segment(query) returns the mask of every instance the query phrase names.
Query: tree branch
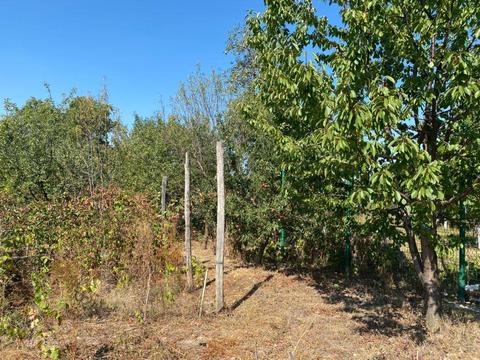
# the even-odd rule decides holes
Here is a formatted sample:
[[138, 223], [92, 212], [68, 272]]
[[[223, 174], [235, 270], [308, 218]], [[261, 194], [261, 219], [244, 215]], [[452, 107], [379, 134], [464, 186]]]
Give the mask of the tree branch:
[[477, 184], [480, 184], [480, 175], [478, 175], [472, 183], [472, 185], [468, 187], [462, 192], [454, 196], [447, 200], [446, 200], [440, 204], [441, 208], [445, 208], [452, 204], [453, 204], [464, 198], [474, 191], [474, 189]]
[[409, 250], [411, 255], [415, 270], [419, 278], [423, 283], [423, 264], [416, 242], [415, 236], [413, 232], [411, 220], [408, 214], [403, 210], [402, 217], [405, 231], [407, 237]]

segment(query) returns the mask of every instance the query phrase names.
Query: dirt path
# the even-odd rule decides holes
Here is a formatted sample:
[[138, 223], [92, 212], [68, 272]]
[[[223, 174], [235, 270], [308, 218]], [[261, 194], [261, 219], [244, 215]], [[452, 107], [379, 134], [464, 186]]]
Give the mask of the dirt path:
[[[219, 316], [211, 315], [204, 319], [180, 326], [176, 329], [169, 326], [161, 327], [166, 339], [176, 337], [180, 346], [185, 345], [182, 341], [186, 334], [185, 328], [191, 329], [187, 339], [198, 339], [199, 346], [192, 349], [192, 358], [198, 356], [205, 359], [216, 358], [258, 358], [262, 359], [287, 358], [290, 352], [300, 359], [365, 357], [372, 353], [368, 339], [363, 339], [366, 346], [359, 348], [354, 344], [358, 342], [348, 338], [360, 336], [351, 332], [351, 316], [341, 310], [342, 304], [335, 305], [324, 302], [316, 289], [304, 281], [278, 273], [266, 271], [260, 268], [245, 268], [227, 257], [226, 261], [225, 292], [225, 300], [228, 310]], [[210, 251], [204, 251], [197, 246], [194, 253], [209, 267], [209, 274], [214, 274], [214, 266], [213, 257]], [[206, 291], [206, 304], [207, 312], [213, 313], [214, 283]]]
[[[404, 358], [408, 359], [427, 358], [438, 359], [450, 352], [450, 358], [460, 357], [473, 359], [476, 355], [468, 355], [468, 349], [453, 348], [448, 337], [437, 336], [433, 346], [423, 340], [425, 335], [417, 323], [417, 318], [408, 306], [400, 301], [395, 304], [384, 305], [393, 300], [380, 293], [373, 293], [361, 287], [349, 290], [340, 284], [330, 281], [328, 287], [312, 280], [264, 270], [257, 267], [246, 267], [231, 258], [226, 257], [225, 299], [228, 310], [218, 316], [213, 313], [214, 299], [214, 257], [211, 250], [205, 251], [197, 242], [194, 246], [194, 254], [208, 267], [210, 284], [206, 292], [206, 305], [207, 315], [201, 319], [180, 317], [172, 324], [168, 322], [154, 326], [164, 341], [178, 348], [186, 359], [289, 359], [289, 354], [296, 359], [383, 359]], [[194, 296], [199, 297], [200, 289]]]
[[[345, 340], [352, 335], [347, 326], [349, 315], [339, 311], [340, 305], [332, 305], [324, 303], [315, 288], [305, 283], [278, 273], [270, 272], [257, 268], [248, 268], [240, 267], [234, 262], [227, 260], [225, 282], [225, 301], [229, 310], [220, 316], [211, 316], [192, 327], [196, 330], [190, 337], [200, 336], [204, 338], [207, 346], [203, 349], [197, 349], [202, 358], [261, 358], [265, 359], [280, 358], [287, 358], [289, 353], [295, 354], [297, 358], [346, 358], [371, 353], [367, 348], [362, 350], [351, 346], [352, 342]], [[209, 286], [207, 293], [207, 309], [213, 309], [214, 287]], [[197, 250], [197, 254], [204, 259], [209, 259], [208, 267], [213, 269], [212, 262], [206, 253]], [[167, 327], [166, 335], [172, 330]]]
[[[65, 350], [66, 358], [77, 359], [290, 359], [336, 359], [478, 359], [480, 333], [478, 321], [459, 325], [451, 325], [443, 332], [426, 340], [425, 335], [408, 303], [376, 290], [373, 284], [349, 286], [341, 283], [341, 277], [334, 279], [330, 276], [324, 281], [269, 271], [256, 267], [246, 267], [230, 257], [226, 257], [225, 296], [227, 310], [220, 314], [214, 314], [214, 255], [212, 249], [204, 250], [200, 243], [194, 242], [193, 255], [209, 269], [205, 305], [206, 314], [199, 319], [198, 312], [201, 289], [188, 293], [182, 293], [165, 313], [142, 323], [134, 318], [115, 315], [94, 319], [62, 323], [54, 340]], [[5, 359], [37, 359], [38, 352], [18, 350], [2, 354]]]

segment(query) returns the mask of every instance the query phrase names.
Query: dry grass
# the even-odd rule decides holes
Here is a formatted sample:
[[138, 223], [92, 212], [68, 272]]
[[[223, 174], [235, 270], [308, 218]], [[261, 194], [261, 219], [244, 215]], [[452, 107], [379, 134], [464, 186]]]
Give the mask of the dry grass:
[[[59, 346], [65, 358], [76, 359], [287, 359], [290, 353], [297, 359], [478, 359], [480, 355], [480, 328], [478, 319], [452, 313], [445, 321], [445, 325], [441, 332], [428, 337], [419, 321], [419, 298], [414, 295], [387, 291], [372, 283], [345, 284], [342, 279], [331, 275], [308, 277], [267, 271], [260, 268], [243, 266], [231, 258], [226, 258], [225, 299], [228, 309], [220, 314], [214, 314], [214, 279], [209, 277], [204, 306], [206, 314], [198, 319], [198, 308], [201, 289], [180, 295], [173, 304], [165, 304], [160, 296], [155, 296], [154, 285], [146, 324], [132, 316], [132, 308], [140, 308], [142, 301], [142, 287], [109, 293], [103, 300], [115, 310], [102, 317], [66, 321], [54, 331], [49, 342]], [[2, 359], [38, 358], [34, 342], [12, 343], [3, 350]], [[195, 243], [193, 253], [210, 269], [209, 274], [213, 274], [214, 258], [212, 250], [204, 250], [199, 243]]]

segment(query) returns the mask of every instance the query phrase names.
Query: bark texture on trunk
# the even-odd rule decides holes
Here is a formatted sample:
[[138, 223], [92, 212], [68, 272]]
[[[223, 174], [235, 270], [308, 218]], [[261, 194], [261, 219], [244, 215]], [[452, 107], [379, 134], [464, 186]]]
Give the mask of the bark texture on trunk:
[[425, 293], [426, 311], [426, 324], [429, 331], [434, 332], [438, 330], [440, 326], [441, 320], [441, 297], [438, 270], [436, 269], [437, 265], [436, 263], [430, 263], [427, 261], [428, 264], [425, 264], [424, 276], [424, 280], [423, 285]]
[[[427, 328], [429, 332], [435, 332], [439, 330], [441, 323], [441, 297], [438, 261], [436, 252], [430, 236], [423, 234], [419, 235], [421, 246], [421, 255], [419, 252], [416, 241], [417, 237], [415, 235], [410, 217], [406, 214], [403, 219], [404, 227], [407, 236], [409, 248], [415, 270], [423, 288], [424, 293], [425, 311], [425, 319]], [[437, 230], [432, 230], [434, 236]]]
[[422, 282], [425, 294], [426, 320], [427, 327], [429, 331], [436, 331], [439, 329], [441, 320], [440, 316], [441, 308], [441, 297], [437, 255], [433, 245], [427, 236], [421, 236], [422, 248], [423, 274], [423, 282]]

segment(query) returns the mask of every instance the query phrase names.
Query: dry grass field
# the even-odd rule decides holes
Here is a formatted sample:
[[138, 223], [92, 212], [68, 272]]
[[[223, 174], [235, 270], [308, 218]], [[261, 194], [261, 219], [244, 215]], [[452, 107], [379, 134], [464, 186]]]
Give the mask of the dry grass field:
[[[227, 310], [217, 315], [213, 311], [214, 291], [214, 257], [211, 249], [205, 250], [195, 241], [193, 254], [209, 269], [203, 316], [198, 315], [201, 287], [191, 293], [182, 292], [170, 305], [156, 297], [153, 289], [145, 320], [131, 309], [136, 307], [140, 309], [144, 294], [139, 288], [110, 291], [103, 299], [105, 310], [84, 319], [66, 320], [53, 330], [48, 341], [60, 349], [62, 358], [69, 359], [478, 359], [480, 355], [480, 323], [478, 318], [450, 311], [445, 317], [444, 328], [437, 334], [428, 336], [422, 326], [420, 300], [417, 296], [387, 291], [373, 282], [345, 283], [338, 276], [334, 282], [330, 273], [328, 278], [293, 275], [244, 266], [234, 259], [226, 257], [225, 291]], [[33, 340], [3, 344], [2, 359], [37, 359], [39, 352]]]

